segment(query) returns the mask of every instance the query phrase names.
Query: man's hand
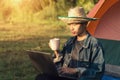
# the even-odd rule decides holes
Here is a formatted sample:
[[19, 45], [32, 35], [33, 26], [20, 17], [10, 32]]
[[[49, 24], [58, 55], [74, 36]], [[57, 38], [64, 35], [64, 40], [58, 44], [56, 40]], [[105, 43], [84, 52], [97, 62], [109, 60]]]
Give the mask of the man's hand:
[[79, 71], [75, 68], [63, 67], [58, 70], [60, 74], [74, 74], [78, 72]]

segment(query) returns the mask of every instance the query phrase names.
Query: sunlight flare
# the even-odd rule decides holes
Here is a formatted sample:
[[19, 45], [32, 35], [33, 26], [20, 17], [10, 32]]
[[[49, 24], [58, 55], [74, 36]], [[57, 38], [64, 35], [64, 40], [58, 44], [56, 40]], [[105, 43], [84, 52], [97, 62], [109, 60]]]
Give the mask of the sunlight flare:
[[21, 3], [23, 1], [21, 0], [11, 0], [11, 2], [13, 5], [17, 5]]
[[23, 0], [12, 0], [13, 2], [17, 4], [21, 2]]

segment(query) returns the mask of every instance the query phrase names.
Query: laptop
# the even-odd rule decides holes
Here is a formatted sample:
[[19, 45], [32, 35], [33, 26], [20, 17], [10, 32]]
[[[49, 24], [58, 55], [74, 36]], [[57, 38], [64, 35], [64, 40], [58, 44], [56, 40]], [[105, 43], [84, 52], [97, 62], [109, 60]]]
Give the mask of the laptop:
[[30, 60], [31, 60], [33, 65], [38, 72], [51, 75], [64, 77], [67, 78], [65, 77], [72, 79], [77, 79], [74, 77], [72, 77], [64, 75], [59, 75], [55, 64], [54, 65], [53, 59], [51, 53], [44, 52], [34, 51], [27, 50], [27, 54], [29, 55]]
[[33, 65], [37, 71], [41, 73], [53, 75], [58, 76], [57, 68], [56, 67], [54, 63], [53, 62], [52, 56], [51, 53], [44, 52], [34, 51], [27, 50], [27, 54], [29, 55], [30, 60], [31, 60]]

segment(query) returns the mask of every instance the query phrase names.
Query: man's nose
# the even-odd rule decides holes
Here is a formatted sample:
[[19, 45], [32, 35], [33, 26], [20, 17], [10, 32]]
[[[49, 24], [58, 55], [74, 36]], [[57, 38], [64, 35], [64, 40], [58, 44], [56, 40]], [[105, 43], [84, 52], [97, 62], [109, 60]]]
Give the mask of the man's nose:
[[74, 30], [74, 28], [72, 24], [70, 27], [70, 30]]

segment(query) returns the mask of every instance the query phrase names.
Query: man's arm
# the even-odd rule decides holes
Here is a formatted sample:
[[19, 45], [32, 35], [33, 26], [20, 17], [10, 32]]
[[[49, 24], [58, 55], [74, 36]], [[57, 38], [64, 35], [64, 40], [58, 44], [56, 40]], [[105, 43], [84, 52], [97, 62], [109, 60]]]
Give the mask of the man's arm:
[[103, 73], [104, 71], [104, 61], [103, 52], [101, 48], [102, 47], [96, 46], [98, 47], [94, 47], [93, 52], [91, 58], [90, 64], [89, 64], [88, 68], [81, 67], [77, 68], [79, 73], [79, 76], [83, 74], [84, 76], [84, 74], [88, 76], [89, 77], [95, 77], [95, 76], [100, 74], [98, 73]]

